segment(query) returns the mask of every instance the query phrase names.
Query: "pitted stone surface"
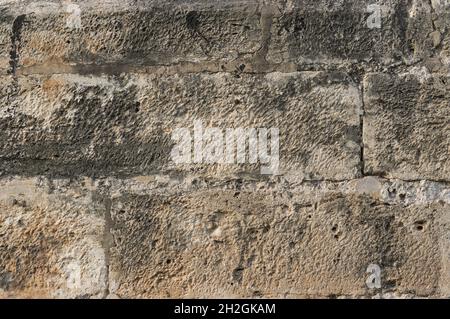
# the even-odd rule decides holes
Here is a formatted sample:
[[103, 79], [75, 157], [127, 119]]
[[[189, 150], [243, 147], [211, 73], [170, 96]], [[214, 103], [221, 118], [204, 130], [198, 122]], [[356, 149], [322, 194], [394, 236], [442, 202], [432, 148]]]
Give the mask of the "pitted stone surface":
[[[446, 0], [376, 0], [294, 0], [66, 0], [62, 1], [0, 0], [0, 298], [199, 298], [203, 297], [270, 298], [450, 298], [450, 2]], [[195, 163], [176, 164], [170, 154], [175, 144], [171, 134], [178, 128], [186, 128], [192, 132], [195, 121], [201, 121], [205, 128], [279, 128], [280, 137], [280, 168], [276, 175], [261, 175], [262, 162], [237, 164]], [[377, 289], [367, 269], [380, 268], [380, 285]]]
[[[33, 174], [44, 170], [59, 175], [138, 175], [158, 170], [186, 173], [193, 169], [199, 174], [210, 173], [215, 175], [241, 173], [259, 173], [258, 165], [183, 165], [175, 165], [169, 155], [175, 141], [171, 141], [171, 132], [177, 128], [189, 128], [192, 132], [194, 120], [202, 120], [205, 127], [234, 128], [278, 127], [280, 131], [280, 169], [282, 173], [294, 172], [308, 179], [350, 179], [360, 176], [360, 115], [362, 103], [357, 86], [342, 73], [303, 72], [298, 73], [273, 73], [266, 75], [232, 75], [227, 73], [175, 75], [171, 76], [139, 75], [100, 77], [72, 75], [22, 76], [17, 79], [18, 90], [13, 90], [14, 83], [5, 79], [1, 98], [9, 106], [0, 117], [0, 127], [5, 137], [0, 142], [1, 171], [5, 175], [21, 173]], [[35, 158], [41, 159], [36, 165], [28, 165]]]
[[116, 245], [112, 250], [111, 277], [114, 294], [125, 297], [254, 297], [261, 296], [270, 297], [305, 296], [326, 297], [334, 294], [363, 296], [370, 293], [365, 285], [367, 264], [378, 263], [383, 270], [383, 289], [392, 289], [399, 293], [412, 293], [418, 296], [437, 295], [441, 268], [441, 260], [438, 236], [444, 229], [437, 221], [449, 207], [438, 205], [407, 207], [392, 206], [361, 196], [323, 198], [314, 203], [297, 203], [295, 193], [290, 200], [277, 193], [250, 193], [233, 190], [221, 191], [209, 190], [170, 196], [141, 196], [125, 195], [114, 200], [112, 208], [113, 234]]
[[0, 298], [63, 298], [102, 297], [106, 289], [107, 270], [103, 246], [104, 218], [105, 209], [101, 202], [91, 199], [92, 193], [79, 188], [65, 189], [68, 183], [56, 184], [41, 179], [29, 180], [1, 181], [0, 203], [0, 277]]
[[364, 81], [365, 101], [364, 132], [364, 145], [365, 169], [367, 174], [375, 174], [393, 178], [398, 178], [408, 180], [427, 179], [436, 180], [447, 180], [450, 175], [450, 163], [449, 159], [450, 149], [450, 84], [448, 76], [433, 76], [423, 69], [416, 68], [413, 72], [393, 76], [385, 74], [368, 74]]

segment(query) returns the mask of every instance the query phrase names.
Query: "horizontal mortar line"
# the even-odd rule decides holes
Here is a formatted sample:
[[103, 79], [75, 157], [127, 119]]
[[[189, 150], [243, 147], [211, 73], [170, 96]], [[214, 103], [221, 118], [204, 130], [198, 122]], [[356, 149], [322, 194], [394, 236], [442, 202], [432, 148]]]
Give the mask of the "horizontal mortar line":
[[[189, 62], [183, 62], [171, 64], [146, 65], [132, 64], [117, 64], [113, 63], [97, 64], [79, 64], [75, 65], [67, 64], [42, 64], [34, 66], [22, 67], [17, 70], [16, 76], [80, 74], [78, 75], [116, 75], [125, 73], [169, 75], [180, 74], [211, 73], [227, 73], [236, 75], [245, 74], [259, 74], [284, 73], [309, 72], [338, 72], [347, 73], [348, 64], [344, 61], [336, 63], [308, 63], [302, 64], [289, 62], [276, 64], [263, 64], [253, 63], [246, 60], [236, 60], [232, 61], [222, 62], [218, 61], [201, 63]], [[391, 69], [403, 66], [407, 69], [414, 67], [417, 63], [411, 64], [402, 63], [394, 65], [383, 66], [385, 70], [374, 73], [381, 73], [386, 72]], [[365, 62], [353, 62], [349, 65], [360, 65]], [[5, 76], [11, 75], [4, 70], [0, 75]], [[244, 71], [237, 68], [241, 65], [245, 65]]]
[[[301, 179], [289, 181], [289, 177], [294, 179], [297, 177], [290, 175], [282, 175], [274, 177], [284, 179], [284, 182], [301, 186], [311, 184], [318, 184], [322, 183], [337, 184], [362, 181], [368, 178], [374, 178], [378, 180], [382, 183], [390, 182], [413, 183], [420, 183], [420, 182], [441, 184], [450, 187], [450, 180], [428, 179], [406, 179], [381, 177], [376, 175], [369, 175], [357, 178], [341, 179]], [[27, 175], [10, 174], [0, 176], [0, 182], [12, 180], [10, 178], [23, 180], [41, 177], [47, 178], [50, 180], [63, 180], [72, 179], [75, 181], [84, 178], [92, 179], [94, 181], [100, 181], [110, 179], [120, 181], [136, 181], [136, 178], [170, 177], [170, 174], [133, 175], [125, 177], [119, 177], [114, 175], [94, 177], [86, 175], [58, 176], [50, 177], [44, 174]], [[188, 181], [195, 179], [213, 184], [216, 183], [218, 187], [223, 183], [227, 183], [239, 181], [244, 185], [249, 185], [266, 181], [273, 182], [273, 179], [264, 175], [266, 177], [260, 177], [261, 175], [232, 176], [216, 177], [195, 176], [189, 175], [189, 179], [180, 175], [176, 183], [171, 186], [181, 185]], [[171, 180], [173, 181], [177, 179], [176, 178]]]
[[423, 178], [410, 178], [412, 179], [397, 178], [385, 176], [384, 174], [364, 174], [360, 179], [370, 177], [376, 178], [380, 180], [395, 180], [403, 182], [407, 182], [414, 183], [423, 182], [446, 183], [450, 183], [450, 179], [443, 179]]
[[[46, 70], [48, 67], [31, 67], [17, 70], [17, 76], [38, 75], [61, 75], [68, 74], [91, 75], [116, 75], [128, 73], [129, 74], [151, 74], [164, 75], [187, 74], [194, 74], [207, 73], [211, 74], [226, 73], [235, 75], [246, 74], [261, 74], [261, 75], [273, 73], [288, 73], [305, 72], [309, 71], [314, 72], [325, 72], [330, 70], [322, 69], [307, 69], [303, 70], [289, 65], [278, 67], [269, 66], [265, 70], [237, 71], [236, 68], [232, 68], [224, 69], [219, 67], [209, 68], [210, 67], [203, 68], [198, 65], [182, 66], [173, 65], [169, 66], [164, 65], [154, 66], [134, 66], [120, 67], [108, 65], [94, 67], [90, 66], [82, 67], [80, 70], [78, 67], [74, 67], [50, 70]], [[245, 64], [243, 61], [238, 64]]]
[[[141, 182], [130, 180], [131, 184], [127, 186], [126, 181], [120, 180], [108, 180], [113, 183], [120, 183], [120, 190], [113, 188], [114, 198], [118, 198], [132, 194], [139, 196], [153, 196], [187, 194], [193, 194], [210, 191], [217, 192], [227, 192], [254, 193], [267, 194], [281, 192], [286, 192], [293, 195], [300, 195], [305, 194], [314, 189], [315, 185], [309, 185], [305, 183], [299, 184], [294, 187], [274, 188], [264, 189], [258, 190], [252, 189], [257, 183], [244, 183], [238, 188], [224, 188], [225, 184], [206, 184], [200, 187], [184, 185], [182, 183], [169, 185], [151, 185], [149, 182], [150, 188], [145, 188], [145, 182]], [[446, 196], [441, 194], [434, 197], [423, 200], [406, 201], [398, 198], [389, 199], [375, 196], [381, 192], [383, 185], [380, 185], [379, 191], [358, 191], [353, 184], [353, 188], [345, 188], [346, 186], [337, 184], [328, 184], [331, 188], [319, 190], [319, 196], [308, 197], [299, 208], [313, 207], [315, 203], [331, 195], [340, 197], [351, 196], [371, 196], [382, 205], [394, 207], [395, 206], [409, 207], [417, 205], [429, 205], [439, 203], [443, 205], [450, 205]], [[91, 192], [99, 191], [106, 196], [110, 196], [111, 188], [105, 192], [96, 186], [93, 188], [82, 186], [81, 188]], [[409, 192], [415, 193], [419, 195], [424, 194], [426, 190], [419, 191], [419, 187], [409, 188]], [[9, 183], [14, 183], [15, 179], [8, 179], [4, 185], [0, 184], [0, 189], [7, 189]], [[81, 180], [72, 180], [68, 187], [79, 187]], [[342, 186], [342, 189], [336, 189], [335, 186]], [[62, 191], [57, 194], [64, 194], [68, 191]], [[301, 189], [306, 186], [310, 189]], [[140, 187], [133, 190], [134, 186]]]
[[[329, 72], [338, 71], [343, 72], [349, 66], [348, 61], [342, 61], [334, 63], [296, 63], [292, 62], [274, 63], [257, 63], [244, 59], [229, 61], [193, 62], [181, 62], [170, 64], [138, 64], [128, 63], [124, 64], [118, 63], [88, 64], [62, 64], [46, 63], [33, 66], [23, 67], [19, 67], [16, 75], [21, 76], [27, 75], [52, 74], [90, 74], [103, 73], [107, 74], [128, 73], [162, 73], [166, 74], [187, 73], [199, 73], [203, 72], [214, 73], [253, 74], [265, 74], [277, 72], [283, 73], [304, 72], [310, 71], [317, 72]], [[385, 69], [402, 66], [411, 67], [416, 64], [401, 63], [401, 64], [384, 66]], [[349, 65], [359, 65], [366, 62], [360, 61], [351, 61]], [[243, 71], [237, 68], [242, 65], [244, 65]], [[4, 70], [3, 75], [8, 75]]]

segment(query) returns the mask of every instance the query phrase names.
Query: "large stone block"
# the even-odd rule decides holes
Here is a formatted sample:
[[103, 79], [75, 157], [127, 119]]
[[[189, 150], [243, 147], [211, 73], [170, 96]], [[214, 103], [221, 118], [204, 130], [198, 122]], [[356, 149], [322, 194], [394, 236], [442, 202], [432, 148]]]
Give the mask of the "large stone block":
[[260, 48], [261, 34], [260, 18], [256, 1], [109, 1], [79, 1], [63, 2], [57, 1], [37, 2], [28, 1], [17, 4], [5, 5], [2, 15], [11, 19], [21, 17], [20, 24], [16, 23], [17, 32], [20, 36], [20, 42], [18, 66], [23, 68], [39, 66], [55, 67], [75, 71], [83, 69], [83, 65], [106, 65], [104, 71], [114, 71], [124, 65], [163, 65], [189, 61], [194, 62], [208, 61], [225, 62], [256, 52]]
[[[444, 274], [442, 250], [449, 245], [441, 219], [450, 212], [448, 204], [433, 203], [405, 206], [398, 203], [392, 204], [368, 195], [354, 193], [345, 195], [339, 191], [321, 192], [317, 190], [308, 196], [307, 192], [277, 192], [268, 185], [259, 185], [258, 190], [247, 190], [239, 188], [204, 189], [176, 192], [168, 191], [148, 194], [120, 193], [113, 199], [111, 208], [113, 245], [111, 251], [110, 292], [120, 297], [321, 297], [343, 296], [366, 297], [391, 294], [395, 295], [438, 296], [448, 288], [440, 286], [440, 278]], [[373, 290], [366, 287], [367, 267], [376, 263], [381, 269], [382, 288]]]
[[1, 180], [0, 188], [0, 298], [89, 298], [105, 296], [107, 286], [107, 269], [103, 247], [105, 207], [101, 201], [96, 201], [92, 193], [80, 187], [67, 188], [64, 184], [37, 179], [29, 179]]
[[305, 72], [301, 73], [272, 73], [267, 75], [231, 74], [226, 73], [161, 75], [156, 74], [101, 77], [69, 75], [35, 76], [20, 77], [3, 87], [0, 127], [3, 137], [0, 141], [0, 166], [3, 174], [13, 174], [102, 175], [136, 175], [160, 171], [186, 172], [226, 176], [230, 174], [260, 174], [259, 164], [174, 164], [170, 157], [175, 141], [171, 141], [171, 132], [181, 127], [192, 129], [195, 120], [202, 120], [205, 127], [232, 128], [278, 128], [280, 133], [280, 173], [298, 174], [308, 179], [345, 179], [358, 177], [360, 173], [360, 110], [362, 104], [358, 87], [342, 73]]
[[366, 76], [364, 83], [365, 101], [364, 130], [364, 151], [365, 173], [370, 174], [381, 175], [392, 178], [399, 178], [407, 180], [427, 179], [436, 180], [449, 180], [450, 172], [450, 82], [448, 76], [431, 75], [423, 68], [417, 68], [409, 73], [399, 75], [377, 74], [370, 74]]
[[350, 62], [356, 62], [375, 67], [379, 65], [395, 65], [399, 63], [409, 62], [428, 57], [433, 53], [433, 48], [429, 34], [434, 31], [430, 4], [425, 1], [417, 1], [387, 0], [373, 2], [367, 1], [352, 1], [303, 0], [288, 2], [285, 14], [274, 17], [271, 32], [271, 39], [268, 54], [268, 60], [275, 63], [290, 62], [309, 65], [313, 68], [319, 64], [325, 67]]

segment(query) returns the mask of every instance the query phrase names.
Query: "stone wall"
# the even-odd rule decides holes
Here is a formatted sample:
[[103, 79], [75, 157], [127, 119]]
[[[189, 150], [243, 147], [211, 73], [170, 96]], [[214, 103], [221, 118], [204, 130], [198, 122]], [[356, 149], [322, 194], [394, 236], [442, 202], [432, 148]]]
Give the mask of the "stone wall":
[[[152, 298], [157, 297], [374, 298], [450, 297], [450, 2], [446, 0], [110, 0], [56, 1], [0, 0], [0, 298]], [[277, 175], [260, 174], [260, 163], [224, 164], [201, 163], [177, 164], [171, 159], [174, 129], [191, 126], [200, 119], [206, 126], [224, 128], [279, 128], [280, 140], [280, 169]], [[369, 264], [379, 268], [381, 285], [373, 285]]]

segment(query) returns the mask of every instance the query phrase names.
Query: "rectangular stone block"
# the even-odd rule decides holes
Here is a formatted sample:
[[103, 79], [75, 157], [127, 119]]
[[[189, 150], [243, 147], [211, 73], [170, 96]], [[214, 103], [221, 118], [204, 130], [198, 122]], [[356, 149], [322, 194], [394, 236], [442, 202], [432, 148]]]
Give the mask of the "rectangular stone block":
[[181, 62], [197, 62], [214, 60], [218, 63], [230, 61], [239, 57], [259, 50], [261, 38], [261, 29], [257, 1], [119, 1], [121, 2], [73, 1], [69, 3], [53, 2], [29, 2], [5, 6], [3, 15], [10, 18], [21, 17], [20, 23], [16, 23], [19, 47], [17, 51], [19, 68], [30, 68], [42, 65], [41, 70], [52, 66], [67, 70], [77, 71], [85, 65], [95, 68], [96, 65], [107, 65], [104, 69], [112, 72], [124, 65], [158, 65], [175, 64]]
[[0, 180], [0, 299], [7, 298], [98, 298], [106, 295], [107, 269], [103, 244], [105, 207], [102, 202], [93, 200], [90, 193], [81, 186], [68, 188], [67, 183], [36, 178], [30, 179], [18, 179], [11, 180]]
[[407, 180], [429, 179], [434, 180], [449, 180], [450, 174], [450, 87], [449, 76], [430, 75], [425, 68], [418, 67], [409, 73], [397, 75], [379, 74], [370, 74], [366, 76], [364, 83], [365, 103], [364, 127], [363, 131], [365, 172], [370, 175], [379, 175]]
[[250, 163], [247, 151], [246, 164], [226, 164], [207, 163], [175, 164], [170, 154], [177, 141], [171, 139], [176, 128], [189, 128], [193, 140], [193, 127], [196, 120], [203, 120], [203, 127], [218, 127], [224, 135], [227, 128], [278, 128], [280, 137], [279, 154], [280, 167], [278, 173], [300, 175], [307, 179], [350, 179], [360, 176], [360, 145], [361, 141], [360, 122], [361, 105], [360, 90], [348, 77], [341, 73], [304, 72], [300, 73], [271, 73], [266, 75], [217, 73], [213, 74], [154, 74], [93, 77], [76, 75], [30, 76], [4, 80], [1, 97], [0, 128], [3, 137], [0, 141], [0, 170], [3, 175], [20, 174], [48, 174], [68, 176], [143, 175], [155, 172], [209, 174], [222, 177], [237, 174], [261, 174], [261, 163]]
[[270, 43], [267, 60], [273, 63], [291, 62], [302, 65], [333, 65], [351, 62], [365, 63], [365, 66], [388, 65], [402, 63], [428, 57], [432, 49], [429, 35], [433, 30], [431, 8], [428, 2], [422, 1], [385, 0], [381, 1], [351, 1], [302, 0], [290, 2], [285, 8], [284, 15], [274, 16], [271, 31]]
[[[123, 298], [182, 298], [186, 297], [207, 298], [239, 298], [258, 297], [269, 298], [292, 297], [325, 297], [342, 296], [367, 298], [381, 296], [440, 296], [445, 287], [439, 286], [443, 268], [442, 248], [449, 245], [441, 219], [450, 212], [448, 204], [433, 203], [404, 206], [398, 202], [389, 204], [381, 199], [364, 193], [370, 193], [369, 180], [363, 185], [361, 180], [359, 192], [344, 194], [338, 190], [325, 192], [326, 186], [316, 189], [305, 186], [302, 191], [282, 192], [260, 182], [254, 188], [234, 187], [231, 181], [226, 188], [200, 187], [179, 192], [164, 191], [148, 193], [139, 192], [127, 193], [125, 188], [114, 196], [111, 207], [113, 244], [111, 250], [110, 293]], [[370, 264], [380, 268], [381, 287], [377, 288], [367, 286], [371, 273], [367, 273]], [[379, 183], [376, 192], [383, 192]]]

